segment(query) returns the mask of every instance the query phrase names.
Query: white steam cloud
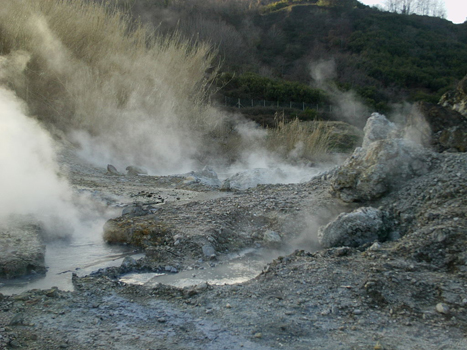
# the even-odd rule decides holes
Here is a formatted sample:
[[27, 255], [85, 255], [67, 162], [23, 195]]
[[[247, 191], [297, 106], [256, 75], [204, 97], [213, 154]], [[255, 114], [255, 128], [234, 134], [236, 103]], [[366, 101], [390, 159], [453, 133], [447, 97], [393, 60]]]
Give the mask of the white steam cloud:
[[336, 64], [335, 60], [331, 58], [331, 59], [317, 61], [310, 64], [310, 73], [316, 87], [320, 88], [327, 92], [333, 105], [333, 113], [338, 120], [344, 121], [354, 125], [363, 127], [367, 119], [370, 115], [370, 111], [356, 94], [354, 91], [341, 91], [334, 85], [332, 81], [336, 76]]
[[0, 162], [1, 166], [0, 177], [0, 221], [4, 222], [12, 214], [32, 215], [41, 220], [49, 227], [54, 226], [58, 217], [64, 222], [74, 221], [76, 214], [74, 207], [70, 204], [72, 193], [66, 181], [58, 175], [59, 169], [55, 160], [55, 153], [53, 143], [47, 132], [34, 120], [25, 115], [24, 106], [16, 97], [14, 93], [0, 86]]

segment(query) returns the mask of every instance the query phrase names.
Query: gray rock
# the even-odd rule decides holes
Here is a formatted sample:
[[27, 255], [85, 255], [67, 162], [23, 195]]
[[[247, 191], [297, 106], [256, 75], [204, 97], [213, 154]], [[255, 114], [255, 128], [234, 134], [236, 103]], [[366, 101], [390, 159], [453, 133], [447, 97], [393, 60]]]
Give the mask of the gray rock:
[[175, 267], [171, 266], [165, 266], [165, 271], [168, 272], [173, 273], [177, 273], [178, 271]]
[[277, 244], [282, 242], [282, 238], [281, 237], [278, 233], [274, 231], [269, 230], [265, 232], [263, 236], [263, 240], [267, 243], [272, 244]]
[[144, 209], [141, 203], [135, 203], [123, 209], [122, 214], [122, 216], [126, 215], [130, 217], [142, 216], [150, 214], [149, 213], [149, 211]]
[[144, 175], [148, 175], [148, 171], [145, 169], [140, 167], [134, 166], [129, 166], [126, 168], [127, 172], [127, 176], [133, 176]]
[[8, 279], [34, 273], [46, 273], [45, 260], [45, 246], [41, 237], [43, 229], [43, 227], [40, 223], [32, 221], [27, 217], [16, 216], [14, 219], [8, 220], [0, 225], [0, 277]]
[[367, 243], [371, 243], [375, 241], [384, 241], [387, 237], [389, 229], [385, 222], [383, 212], [377, 209], [369, 207], [364, 207], [356, 210], [350, 213], [344, 213], [339, 215], [336, 219], [325, 226], [320, 227], [318, 231], [318, 238], [321, 245], [325, 248], [345, 246], [352, 247], [357, 247]]
[[204, 255], [204, 256], [209, 257], [215, 256], [216, 255], [216, 251], [214, 247], [210, 244], [207, 244], [202, 247], [202, 251]]
[[362, 147], [365, 148], [370, 144], [375, 141], [384, 140], [393, 135], [397, 132], [397, 128], [395, 124], [387, 120], [385, 116], [377, 113], [373, 113], [368, 120], [364, 128], [364, 136], [362, 144]]
[[121, 266], [125, 268], [129, 268], [133, 267], [137, 265], [137, 263], [135, 259], [129, 256], [128, 256], [126, 257], [125, 257], [121, 265]]
[[436, 311], [439, 313], [444, 314], [446, 315], [450, 313], [450, 311], [449, 306], [443, 303], [438, 303], [436, 306]]
[[[431, 152], [410, 141], [399, 138], [392, 138], [370, 142], [371, 139], [384, 135], [384, 132], [380, 131], [371, 136], [366, 137], [365, 147], [357, 148], [352, 155], [337, 170], [331, 180], [332, 191], [345, 202], [353, 202], [374, 200], [379, 198], [388, 192], [395, 186], [407, 179], [427, 173]], [[392, 134], [394, 128], [388, 123], [388, 135]], [[379, 128], [384, 123], [380, 120], [382, 116], [378, 116]], [[373, 134], [373, 129], [367, 128], [368, 133]]]
[[124, 175], [118, 171], [113, 165], [109, 164], [107, 166], [107, 171], [106, 175]]
[[202, 171], [193, 171], [189, 173], [180, 175], [185, 178], [184, 185], [198, 184], [202, 184], [208, 186], [217, 188], [221, 186], [221, 182], [218, 178], [217, 174], [211, 167], [205, 166]]

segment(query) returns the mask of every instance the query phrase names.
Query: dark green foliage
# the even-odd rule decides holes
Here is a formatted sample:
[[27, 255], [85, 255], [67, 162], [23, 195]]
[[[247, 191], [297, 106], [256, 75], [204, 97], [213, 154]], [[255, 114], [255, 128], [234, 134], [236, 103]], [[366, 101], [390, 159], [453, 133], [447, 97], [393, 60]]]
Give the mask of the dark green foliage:
[[277, 79], [272, 79], [253, 73], [248, 73], [237, 76], [229, 73], [224, 73], [218, 77], [218, 85], [222, 87], [223, 93], [228, 96], [243, 98], [260, 99], [271, 101], [291, 101], [320, 104], [328, 103], [326, 95], [323, 90], [311, 88], [304, 84]]
[[[408, 99], [412, 101], [436, 101], [446, 90], [455, 88], [455, 84], [467, 74], [467, 23], [456, 25], [444, 19], [414, 15], [403, 15], [380, 11], [351, 0], [288, 0], [272, 1], [262, 0], [260, 7], [257, 0], [192, 0], [188, 1], [174, 0], [169, 2], [166, 10], [154, 9], [154, 1], [144, 0], [134, 0], [135, 16], [150, 20], [158, 30], [163, 32], [178, 31], [190, 39], [210, 42], [219, 52], [218, 61], [222, 71], [236, 73], [231, 82], [224, 81], [220, 92], [232, 97], [276, 99], [283, 101], [290, 99], [295, 101], [302, 97], [310, 100], [322, 98], [291, 82], [297, 82], [309, 87], [316, 84], [309, 71], [320, 61], [334, 59], [335, 71], [331, 78], [334, 85], [346, 90], [354, 90], [369, 107], [385, 113], [391, 104]], [[261, 74], [272, 78], [261, 79]], [[244, 74], [251, 71], [257, 74]]]

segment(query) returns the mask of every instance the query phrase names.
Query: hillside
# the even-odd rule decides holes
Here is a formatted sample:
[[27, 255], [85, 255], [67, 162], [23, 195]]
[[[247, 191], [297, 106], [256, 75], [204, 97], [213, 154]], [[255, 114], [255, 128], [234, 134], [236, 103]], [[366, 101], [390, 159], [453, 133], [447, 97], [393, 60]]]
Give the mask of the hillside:
[[[191, 40], [209, 42], [218, 49], [218, 63], [221, 72], [235, 75], [231, 85], [222, 80], [219, 86], [221, 95], [255, 99], [270, 99], [271, 95], [278, 99], [277, 90], [271, 91], [273, 85], [277, 86], [277, 79], [296, 82], [310, 87], [328, 90], [337, 88], [342, 92], [354, 90], [362, 102], [373, 110], [388, 113], [393, 103], [423, 101], [436, 103], [445, 92], [452, 89], [467, 72], [467, 23], [457, 25], [443, 19], [416, 15], [404, 15], [380, 11], [357, 2], [352, 6], [332, 6], [322, 1], [266, 1], [260, 2], [248, 1], [195, 0], [151, 1], [135, 0], [130, 2], [122, 0], [118, 4], [130, 10], [134, 16], [146, 23], [152, 24], [157, 31], [166, 33], [178, 31]], [[260, 79], [273, 79], [268, 88], [258, 91], [253, 80], [238, 87], [238, 80], [252, 72]], [[282, 99], [287, 101], [290, 97], [286, 91]], [[338, 1], [337, 4], [348, 4], [348, 1]]]

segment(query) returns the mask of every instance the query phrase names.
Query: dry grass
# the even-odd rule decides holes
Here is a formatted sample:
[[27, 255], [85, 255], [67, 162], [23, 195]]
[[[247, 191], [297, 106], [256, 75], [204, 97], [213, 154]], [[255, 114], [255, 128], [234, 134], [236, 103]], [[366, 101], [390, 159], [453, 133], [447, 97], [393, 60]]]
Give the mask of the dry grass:
[[[338, 149], [343, 139], [349, 135], [339, 129], [341, 123], [320, 121], [306, 122], [302, 122], [297, 119], [290, 122], [285, 122], [284, 119], [276, 116], [277, 127], [268, 129], [266, 144], [267, 149], [289, 160], [303, 160], [316, 161], [325, 160], [329, 153]], [[348, 147], [353, 148], [356, 140]]]
[[165, 123], [190, 123], [192, 128], [207, 128], [213, 120], [205, 120], [201, 102], [205, 99], [209, 80], [205, 73], [211, 65], [212, 53], [210, 47], [201, 43], [192, 46], [175, 34], [170, 37], [158, 37], [149, 33], [145, 27], [131, 20], [127, 15], [108, 5], [102, 6], [95, 3], [81, 0], [24, 0], [7, 2], [0, 12], [0, 53], [5, 56], [22, 49], [31, 57], [24, 73], [27, 80], [27, 91], [21, 86], [12, 86], [20, 97], [28, 101], [32, 113], [37, 114], [40, 119], [52, 122], [62, 127], [84, 128], [93, 132], [119, 127], [119, 118], [127, 119], [137, 109], [136, 115], [160, 119]]

